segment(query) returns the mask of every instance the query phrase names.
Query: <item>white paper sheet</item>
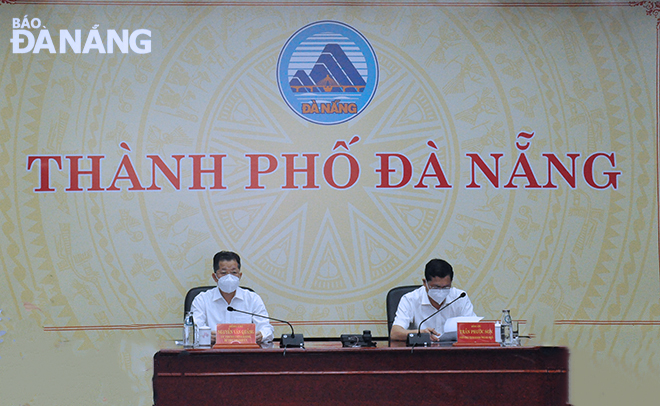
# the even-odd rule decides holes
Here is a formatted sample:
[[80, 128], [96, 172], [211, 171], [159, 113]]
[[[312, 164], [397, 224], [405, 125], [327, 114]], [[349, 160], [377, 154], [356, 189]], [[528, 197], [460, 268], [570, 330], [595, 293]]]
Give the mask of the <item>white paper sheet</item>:
[[450, 318], [446, 320], [444, 327], [444, 333], [453, 332], [457, 332], [457, 322], [466, 322], [471, 323], [478, 322], [484, 318], [482, 317], [453, 317], [455, 318]]

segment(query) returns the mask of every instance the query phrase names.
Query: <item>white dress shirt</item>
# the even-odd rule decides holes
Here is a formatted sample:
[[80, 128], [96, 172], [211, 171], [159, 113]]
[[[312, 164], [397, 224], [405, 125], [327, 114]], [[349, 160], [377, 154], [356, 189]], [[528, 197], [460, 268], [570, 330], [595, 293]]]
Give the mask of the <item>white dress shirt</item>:
[[267, 319], [236, 312], [231, 312], [226, 309], [230, 305], [235, 309], [268, 316], [268, 313], [262, 300], [259, 295], [251, 291], [238, 287], [235, 294], [230, 303], [227, 303], [221, 294], [219, 288], [210, 289], [197, 295], [193, 301], [191, 307], [195, 323], [200, 327], [207, 326], [215, 331], [217, 324], [236, 323], [253, 323], [256, 325], [255, 330], [262, 333], [264, 343], [272, 342], [274, 337], [274, 329]]
[[[424, 286], [404, 295], [401, 299], [399, 303], [393, 324], [400, 326], [405, 329], [417, 329], [420, 322], [438, 310], [430, 303], [428, 295]], [[444, 333], [444, 326], [447, 319], [455, 317], [466, 316], [476, 317], [470, 300], [467, 295], [458, 300], [422, 324], [422, 329], [429, 328], [434, 328], [436, 332], [440, 335]], [[463, 291], [452, 287], [443, 305], [448, 303], [460, 296]]]

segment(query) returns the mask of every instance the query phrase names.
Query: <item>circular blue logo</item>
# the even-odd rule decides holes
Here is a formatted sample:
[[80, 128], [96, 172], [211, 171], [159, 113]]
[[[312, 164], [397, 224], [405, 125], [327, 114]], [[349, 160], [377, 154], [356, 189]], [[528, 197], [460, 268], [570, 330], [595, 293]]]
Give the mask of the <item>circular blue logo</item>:
[[285, 101], [294, 112], [304, 119], [316, 124], [331, 125], [346, 122], [361, 113], [371, 101], [376, 91], [379, 77], [378, 61], [371, 45], [361, 33], [346, 24], [334, 21], [318, 21], [302, 28], [292, 35], [284, 46], [279, 56], [277, 67], [278, 87]]

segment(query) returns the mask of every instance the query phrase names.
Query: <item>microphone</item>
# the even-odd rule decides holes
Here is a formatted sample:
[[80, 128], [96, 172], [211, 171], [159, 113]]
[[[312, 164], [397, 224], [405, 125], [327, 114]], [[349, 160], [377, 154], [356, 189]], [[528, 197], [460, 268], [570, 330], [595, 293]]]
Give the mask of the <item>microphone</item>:
[[297, 347], [304, 348], [304, 338], [302, 334], [295, 334], [293, 326], [287, 321], [263, 315], [258, 314], [236, 309], [231, 306], [227, 306], [227, 310], [231, 312], [237, 312], [247, 314], [253, 316], [264, 318], [280, 322], [285, 323], [291, 328], [291, 335], [285, 334], [281, 336], [280, 344], [280, 348]]
[[465, 297], [467, 293], [463, 292], [458, 296], [458, 297], [439, 309], [431, 315], [426, 318], [420, 322], [418, 329], [418, 337], [421, 333], [421, 325], [432, 317], [452, 304], [459, 299]]
[[420, 322], [418, 328], [418, 332], [416, 335], [413, 333], [408, 334], [407, 341], [407, 346], [411, 346], [422, 345], [427, 346], [431, 343], [430, 333], [421, 333], [421, 325], [428, 320], [437, 314], [441, 311], [445, 309], [458, 300], [466, 296], [466, 292], [462, 292], [459, 296], [450, 302], [440, 308], [432, 314]]

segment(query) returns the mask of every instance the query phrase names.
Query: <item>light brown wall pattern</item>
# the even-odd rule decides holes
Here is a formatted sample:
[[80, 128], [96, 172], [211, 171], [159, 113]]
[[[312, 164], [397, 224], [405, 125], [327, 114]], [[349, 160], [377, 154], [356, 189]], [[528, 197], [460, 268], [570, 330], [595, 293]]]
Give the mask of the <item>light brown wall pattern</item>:
[[[2, 92], [0, 142], [1, 276], [0, 295], [0, 399], [12, 405], [80, 404], [151, 404], [151, 356], [180, 337], [182, 297], [191, 286], [211, 284], [209, 258], [219, 249], [234, 249], [244, 257], [244, 284], [261, 293], [272, 316], [293, 321], [306, 336], [331, 336], [368, 329], [386, 336], [384, 298], [390, 287], [420, 282], [423, 266], [432, 257], [445, 257], [456, 267], [455, 285], [468, 291], [480, 316], [494, 320], [507, 307], [533, 337], [528, 345], [567, 345], [572, 351], [571, 400], [573, 404], [640, 402], [658, 398], [660, 299], [658, 252], [657, 6], [652, 3], [605, 2], [581, 4], [399, 2], [395, 3], [253, 3], [117, 2], [101, 3], [0, 4]], [[378, 62], [378, 83], [372, 100], [357, 116], [341, 124], [321, 125], [304, 120], [290, 109], [279, 90], [277, 67], [284, 45], [300, 28], [328, 19], [358, 31], [372, 47]], [[108, 30], [134, 38], [109, 53]], [[72, 37], [62, 53], [62, 30]], [[75, 49], [75, 30], [80, 30], [80, 50]], [[223, 173], [209, 174], [216, 161]], [[98, 178], [83, 172], [95, 168]]]

